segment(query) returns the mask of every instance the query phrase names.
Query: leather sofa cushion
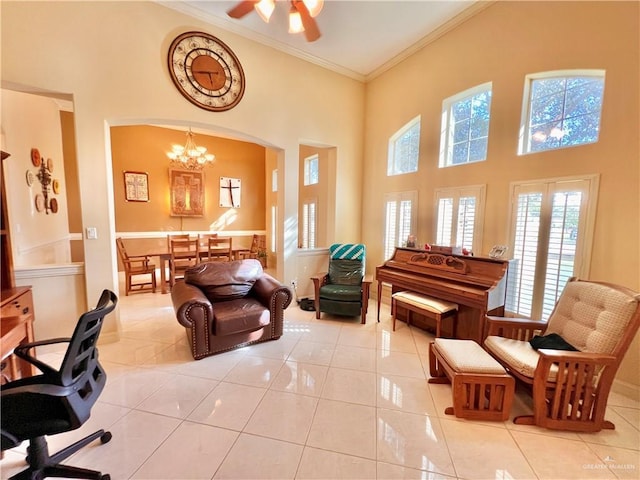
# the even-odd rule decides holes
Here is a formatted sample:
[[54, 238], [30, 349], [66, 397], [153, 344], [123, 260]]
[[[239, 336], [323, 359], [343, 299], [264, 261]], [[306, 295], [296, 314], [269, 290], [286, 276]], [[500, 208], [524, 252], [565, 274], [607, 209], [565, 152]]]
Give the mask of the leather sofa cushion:
[[241, 298], [247, 295], [256, 281], [263, 273], [262, 266], [257, 259], [226, 262], [212, 262], [199, 264], [186, 270], [185, 275], [185, 282], [197, 286], [212, 303]]
[[350, 285], [326, 284], [320, 288], [320, 299], [326, 299], [349, 302], [358, 302], [358, 306], [360, 304], [362, 295], [362, 289], [360, 285]]
[[270, 311], [262, 305], [259, 301], [249, 298], [243, 298], [229, 301], [216, 303], [213, 307], [214, 314], [213, 327], [214, 335], [221, 336], [256, 330], [270, 324]]

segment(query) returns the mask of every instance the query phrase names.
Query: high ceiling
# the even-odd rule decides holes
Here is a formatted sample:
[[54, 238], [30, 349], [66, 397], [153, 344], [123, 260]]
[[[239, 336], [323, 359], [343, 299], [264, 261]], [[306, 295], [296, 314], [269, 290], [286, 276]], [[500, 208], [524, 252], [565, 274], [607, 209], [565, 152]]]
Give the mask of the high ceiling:
[[316, 19], [322, 35], [317, 41], [310, 43], [305, 41], [303, 34], [288, 34], [288, 19], [289, 1], [279, 1], [269, 23], [265, 23], [255, 11], [238, 20], [229, 17], [225, 12], [238, 3], [237, 1], [211, 1], [189, 0], [185, 1], [157, 1], [162, 5], [198, 18], [220, 28], [236, 33], [358, 79], [365, 80], [381, 71], [405, 54], [412, 52], [431, 39], [436, 37], [452, 22], [459, 22], [492, 2], [455, 0], [445, 1], [423, 0], [406, 1], [352, 0], [325, 0], [324, 8]]

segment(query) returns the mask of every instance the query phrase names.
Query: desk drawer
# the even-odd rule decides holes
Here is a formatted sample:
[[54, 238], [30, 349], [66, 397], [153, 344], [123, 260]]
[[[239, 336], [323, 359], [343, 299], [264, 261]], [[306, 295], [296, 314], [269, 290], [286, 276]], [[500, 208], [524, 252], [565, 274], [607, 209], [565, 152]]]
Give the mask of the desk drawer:
[[28, 314], [34, 314], [33, 307], [33, 301], [32, 292], [30, 289], [1, 307], [0, 312], [0, 316], [3, 317]]

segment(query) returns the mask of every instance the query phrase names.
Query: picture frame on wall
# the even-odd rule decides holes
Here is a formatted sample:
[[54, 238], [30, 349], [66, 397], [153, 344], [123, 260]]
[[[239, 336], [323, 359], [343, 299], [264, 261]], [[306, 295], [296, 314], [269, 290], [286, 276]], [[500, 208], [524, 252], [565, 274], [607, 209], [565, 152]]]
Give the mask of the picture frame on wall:
[[125, 200], [131, 202], [149, 202], [148, 173], [144, 172], [124, 171]]
[[494, 245], [489, 253], [489, 257], [494, 259], [498, 259], [503, 258], [508, 248], [507, 246], [503, 245]]
[[241, 180], [237, 178], [224, 177], [220, 177], [220, 199], [219, 206], [223, 208], [240, 208], [241, 190]]
[[204, 171], [169, 169], [170, 201], [170, 212], [171, 216], [194, 217], [200, 217], [204, 216], [205, 196]]

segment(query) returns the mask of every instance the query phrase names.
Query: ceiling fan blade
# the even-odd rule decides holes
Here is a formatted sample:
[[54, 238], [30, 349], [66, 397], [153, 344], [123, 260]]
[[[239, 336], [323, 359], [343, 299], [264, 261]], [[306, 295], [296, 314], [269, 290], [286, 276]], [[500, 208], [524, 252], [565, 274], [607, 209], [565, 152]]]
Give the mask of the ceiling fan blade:
[[246, 0], [240, 2], [234, 7], [227, 11], [227, 13], [230, 17], [238, 19], [248, 14], [254, 9], [254, 5], [258, 3], [259, 0]]
[[307, 41], [312, 42], [320, 38], [321, 34], [316, 23], [315, 19], [311, 17], [309, 11], [303, 1], [299, 0], [295, 0], [294, 5], [300, 14], [301, 20], [305, 30], [304, 33]]

